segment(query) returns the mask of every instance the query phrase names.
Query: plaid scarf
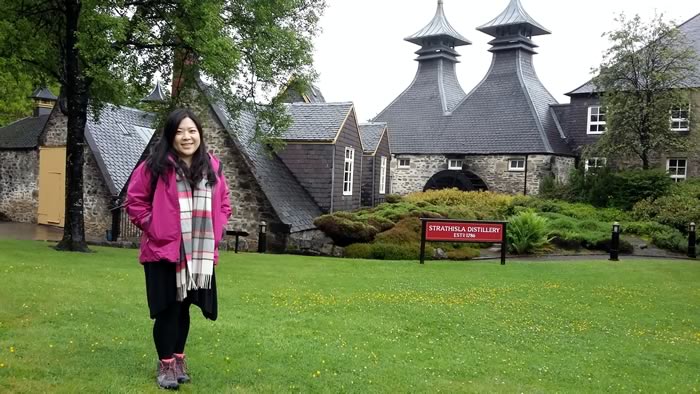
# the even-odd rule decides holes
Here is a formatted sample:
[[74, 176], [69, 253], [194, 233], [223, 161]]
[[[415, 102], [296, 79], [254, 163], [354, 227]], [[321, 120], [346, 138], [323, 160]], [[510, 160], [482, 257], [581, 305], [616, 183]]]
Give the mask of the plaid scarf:
[[177, 182], [182, 238], [181, 257], [176, 269], [177, 300], [181, 301], [187, 298], [187, 290], [210, 289], [213, 273], [215, 244], [212, 220], [212, 189], [205, 175], [193, 191], [189, 182], [182, 172], [178, 169]]

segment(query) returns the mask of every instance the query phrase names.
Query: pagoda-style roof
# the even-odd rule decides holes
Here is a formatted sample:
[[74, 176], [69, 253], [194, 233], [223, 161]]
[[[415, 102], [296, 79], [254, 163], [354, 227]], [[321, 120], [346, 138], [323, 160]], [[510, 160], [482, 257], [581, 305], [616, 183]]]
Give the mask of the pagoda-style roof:
[[58, 98], [54, 95], [52, 93], [48, 88], [44, 87], [38, 87], [32, 94], [29, 98], [34, 99], [44, 100], [51, 101], [57, 101]]
[[143, 102], [152, 102], [159, 103], [164, 102], [168, 100], [167, 95], [164, 91], [160, 82], [161, 81], [157, 81], [156, 85], [150, 94], [141, 100]]
[[424, 45], [425, 38], [438, 37], [448, 37], [454, 39], [454, 46], [471, 45], [471, 42], [456, 31], [447, 20], [443, 8], [443, 0], [438, 0], [437, 10], [434, 17], [427, 25], [417, 32], [403, 39], [417, 45]]
[[497, 37], [505, 35], [501, 31], [505, 27], [522, 25], [528, 27], [530, 37], [531, 36], [550, 34], [552, 33], [527, 14], [519, 0], [511, 0], [506, 9], [494, 19], [476, 29], [493, 37]]

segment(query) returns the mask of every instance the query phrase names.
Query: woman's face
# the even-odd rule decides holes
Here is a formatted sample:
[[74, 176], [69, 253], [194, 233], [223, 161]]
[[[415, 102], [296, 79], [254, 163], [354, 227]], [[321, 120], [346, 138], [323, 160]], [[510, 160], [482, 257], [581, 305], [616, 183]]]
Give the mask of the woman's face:
[[200, 134], [194, 122], [189, 118], [184, 118], [179, 125], [173, 141], [173, 147], [182, 160], [189, 164], [193, 155], [198, 149], [200, 145]]

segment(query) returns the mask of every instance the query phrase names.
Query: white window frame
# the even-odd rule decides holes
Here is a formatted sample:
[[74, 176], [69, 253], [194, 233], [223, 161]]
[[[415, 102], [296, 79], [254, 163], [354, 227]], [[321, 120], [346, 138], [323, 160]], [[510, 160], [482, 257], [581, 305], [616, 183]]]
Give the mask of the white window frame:
[[[509, 158], [508, 161], [508, 171], [521, 172], [525, 172], [526, 160], [524, 157], [515, 157], [513, 158]], [[518, 162], [522, 162], [522, 167], [518, 166], [519, 165], [514, 166], [513, 164], [516, 163], [520, 163]]]
[[[669, 175], [673, 181], [678, 182], [686, 180], [687, 176], [688, 162], [687, 158], [668, 158], [667, 161], [667, 171]], [[679, 165], [679, 161], [684, 161], [682, 166]], [[681, 174], [678, 173], [681, 168], [684, 172]], [[675, 161], [675, 165], [673, 167], [671, 164], [672, 161]]]
[[[605, 112], [603, 111], [601, 106], [588, 106], [587, 130], [587, 134], [592, 135], [599, 135], [605, 133], [606, 129]], [[595, 126], [595, 130], [591, 130], [591, 126]], [[592, 118], [595, 117], [595, 120]], [[599, 119], [603, 118], [603, 120]]]
[[355, 149], [351, 147], [346, 147], [345, 150], [344, 162], [343, 187], [343, 195], [353, 195], [353, 185], [354, 165], [354, 161]]
[[463, 160], [461, 159], [448, 159], [448, 170], [462, 170], [463, 164]]
[[[399, 158], [398, 161], [398, 168], [406, 169], [410, 168], [410, 159], [406, 158]], [[402, 164], [402, 162], [406, 162], [406, 164]]]
[[[607, 164], [607, 158], [603, 157], [591, 157], [586, 159], [585, 164], [585, 172], [587, 173], [591, 169], [604, 168]], [[590, 160], [594, 161], [594, 165], [592, 166], [591, 167]]]
[[380, 160], [380, 171], [379, 190], [379, 194], [385, 194], [386, 192], [386, 181], [387, 161], [387, 157], [381, 155]]
[[[673, 106], [670, 111], [670, 127], [671, 131], [689, 131], [689, 126], [690, 118], [689, 120], [690, 109], [690, 105], [688, 104], [687, 108], [681, 108], [685, 106], [681, 105]], [[682, 113], [685, 112], [685, 114]]]

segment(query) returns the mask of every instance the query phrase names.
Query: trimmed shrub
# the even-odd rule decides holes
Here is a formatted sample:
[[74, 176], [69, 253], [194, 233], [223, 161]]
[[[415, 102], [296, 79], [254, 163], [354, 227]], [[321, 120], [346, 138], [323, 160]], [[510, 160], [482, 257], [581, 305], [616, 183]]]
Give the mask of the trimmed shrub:
[[625, 210], [630, 210], [635, 203], [648, 198], [655, 199], [668, 193], [672, 186], [673, 182], [665, 171], [661, 170], [635, 170], [631, 171], [624, 171], [614, 174], [614, 189], [608, 191], [610, 198], [609, 205], [618, 208]]
[[700, 200], [692, 195], [669, 195], [655, 199], [649, 198], [639, 202], [635, 205], [632, 211], [633, 216], [639, 220], [652, 220], [675, 228], [685, 233], [690, 222], [700, 223]]
[[348, 246], [344, 249], [344, 257], [350, 258], [365, 259], [371, 259], [372, 251], [372, 244], [364, 243], [356, 243]]
[[388, 219], [378, 216], [370, 216], [365, 218], [366, 223], [376, 228], [379, 232], [383, 232], [388, 230], [394, 227], [395, 223]]
[[386, 195], [385, 196], [385, 202], [390, 204], [397, 203], [402, 201], [402, 197], [400, 195], [396, 194], [388, 194]]
[[421, 224], [420, 219], [413, 217], [409, 217], [399, 221], [394, 227], [387, 231], [381, 233], [376, 236], [376, 243], [399, 244], [403, 244], [420, 242]]
[[538, 215], [533, 211], [524, 211], [510, 218], [507, 228], [508, 248], [513, 252], [517, 254], [528, 254], [544, 248], [550, 241], [549, 237], [550, 235], [547, 219]]
[[343, 213], [339, 215], [335, 213], [333, 214], [323, 215], [315, 219], [314, 224], [327, 235], [331, 238], [336, 245], [341, 246], [346, 246], [354, 243], [369, 242], [373, 240], [378, 231], [376, 228], [368, 224], [353, 220], [349, 218]]
[[480, 256], [480, 251], [477, 249], [469, 247], [463, 247], [465, 248], [456, 249], [445, 252], [447, 253], [448, 259], [453, 260], [469, 260]]
[[505, 217], [512, 203], [513, 197], [508, 195], [485, 191], [471, 192], [466, 192], [453, 188], [451, 189], [429, 190], [430, 191], [412, 193], [404, 197], [404, 201], [416, 203], [421, 202], [426, 202], [434, 206], [454, 209], [458, 207], [470, 216], [473, 213], [476, 219], [496, 219]]

